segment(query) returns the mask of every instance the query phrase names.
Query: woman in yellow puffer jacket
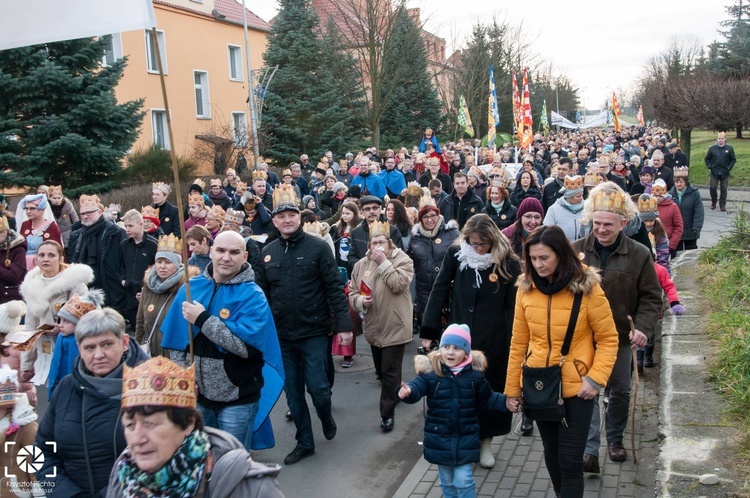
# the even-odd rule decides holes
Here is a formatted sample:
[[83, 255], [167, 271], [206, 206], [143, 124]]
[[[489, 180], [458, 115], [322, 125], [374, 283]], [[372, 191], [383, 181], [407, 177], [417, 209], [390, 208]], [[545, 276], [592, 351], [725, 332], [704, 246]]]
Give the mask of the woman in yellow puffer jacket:
[[543, 442], [545, 460], [556, 495], [568, 498], [583, 496], [583, 455], [596, 394], [606, 385], [615, 361], [618, 345], [618, 337], [609, 303], [600, 285], [600, 278], [594, 269], [584, 267], [561, 229], [555, 226], [544, 226], [531, 233], [525, 244], [525, 274], [519, 277], [512, 339], [505, 390], [509, 411], [517, 411], [522, 405], [522, 364], [532, 367], [546, 367], [560, 363], [562, 347], [570, 318], [575, 293], [582, 293], [583, 297], [569, 352], [562, 366], [562, 386], [567, 426], [558, 422], [536, 421]]

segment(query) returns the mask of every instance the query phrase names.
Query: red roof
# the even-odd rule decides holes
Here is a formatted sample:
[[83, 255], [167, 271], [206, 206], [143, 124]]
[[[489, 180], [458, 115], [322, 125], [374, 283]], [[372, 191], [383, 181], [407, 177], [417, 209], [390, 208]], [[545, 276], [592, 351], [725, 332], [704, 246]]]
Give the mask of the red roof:
[[[198, 15], [234, 24], [243, 25], [242, 10], [242, 5], [233, 0], [215, 0], [215, 10], [224, 17], [218, 18], [207, 13], [163, 0], [153, 0], [153, 5], [161, 5]], [[265, 32], [271, 32], [271, 25], [265, 21], [247, 8], [247, 19], [248, 27]]]

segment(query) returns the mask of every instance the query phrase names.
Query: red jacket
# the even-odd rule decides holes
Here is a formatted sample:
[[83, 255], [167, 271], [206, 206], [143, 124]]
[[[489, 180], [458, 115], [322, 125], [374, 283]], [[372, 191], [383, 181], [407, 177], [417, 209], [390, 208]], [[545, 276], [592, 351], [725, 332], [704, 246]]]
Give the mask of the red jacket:
[[656, 275], [663, 290], [666, 295], [671, 307], [671, 306], [680, 302], [676, 287], [672, 281], [666, 269], [661, 265], [655, 262]]
[[671, 250], [675, 250], [683, 234], [683, 219], [679, 207], [672, 199], [668, 199], [658, 205], [659, 218], [665, 229], [667, 236], [669, 239], [669, 246]]

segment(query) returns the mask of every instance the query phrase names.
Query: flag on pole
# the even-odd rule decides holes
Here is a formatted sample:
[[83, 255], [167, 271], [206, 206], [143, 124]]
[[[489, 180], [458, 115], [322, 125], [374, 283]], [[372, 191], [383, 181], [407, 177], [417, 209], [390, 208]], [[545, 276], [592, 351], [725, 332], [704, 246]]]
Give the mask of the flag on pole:
[[3, 14], [0, 18], [0, 50], [73, 39], [92, 37], [101, 35], [141, 29], [149, 29], [156, 26], [156, 22], [152, 0], [5, 0], [3, 4]]
[[463, 95], [460, 95], [460, 99], [458, 112], [458, 116], [457, 120], [464, 130], [470, 137], [474, 137], [474, 131], [469, 112]]
[[514, 126], [515, 130], [520, 142], [522, 139], [522, 134], [523, 126], [522, 128], [523, 115], [522, 108], [518, 86], [517, 82], [516, 73], [512, 72], [513, 101], [513, 110]]
[[549, 122], [547, 116], [546, 99], [544, 99], [540, 121], [541, 121], [541, 125], [545, 133], [547, 133], [549, 129]]
[[619, 106], [615, 92], [613, 92], [612, 103], [612, 113], [614, 126], [616, 132], [621, 132], [621, 126], [619, 120], [619, 115], [621, 114]]
[[522, 106], [523, 115], [522, 124], [522, 131], [521, 148], [528, 148], [533, 141], [533, 120], [531, 112], [529, 87], [528, 82], [528, 76], [527, 69], [524, 67], [523, 76], [523, 83]]
[[491, 147], [494, 145], [496, 137], [496, 128], [499, 124], [499, 116], [494, 78], [494, 69], [492, 64], [489, 69], [489, 87], [488, 110], [488, 125], [487, 146]]
[[575, 123], [580, 123], [581, 119], [581, 116], [580, 111], [577, 110], [575, 114]]
[[640, 105], [636, 117], [637, 120], [641, 126], [645, 126], [645, 122], [643, 112], [642, 105]]

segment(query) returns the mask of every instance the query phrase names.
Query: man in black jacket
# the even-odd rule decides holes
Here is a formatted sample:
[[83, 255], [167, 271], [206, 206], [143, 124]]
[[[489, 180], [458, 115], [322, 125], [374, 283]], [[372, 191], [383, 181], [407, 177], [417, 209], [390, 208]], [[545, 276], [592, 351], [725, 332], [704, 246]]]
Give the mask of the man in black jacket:
[[483, 212], [484, 208], [484, 203], [473, 191], [468, 188], [468, 182], [467, 175], [462, 172], [458, 172], [454, 175], [453, 184], [453, 191], [439, 203], [438, 207], [446, 223], [452, 220], [456, 220], [460, 230], [471, 216]]
[[123, 317], [129, 322], [129, 326], [134, 330], [139, 302], [136, 295], [141, 292], [144, 276], [148, 267], [154, 264], [157, 250], [158, 240], [144, 231], [144, 224], [142, 215], [137, 210], [133, 209], [123, 215], [122, 220], [125, 225], [125, 231], [128, 237], [120, 243], [121, 260], [122, 268], [122, 278], [121, 282], [126, 291], [126, 302]]
[[[300, 214], [294, 193], [281, 185], [274, 193], [273, 222], [279, 233], [279, 238], [270, 243], [263, 249], [255, 280], [266, 294], [272, 311], [279, 339], [285, 374], [285, 389], [288, 407], [296, 427], [296, 448], [286, 456], [284, 463], [289, 466], [315, 453], [315, 446], [310, 415], [305, 396], [305, 384], [312, 398], [317, 414], [321, 421], [325, 438], [330, 440], [335, 437], [337, 428], [331, 413], [331, 391], [327, 372], [330, 347], [328, 337], [334, 327], [339, 331], [338, 338], [344, 346], [351, 343], [353, 327], [346, 298], [334, 257], [328, 245], [322, 240], [303, 232], [300, 225]], [[332, 326], [332, 314], [335, 318], [336, 327]]]
[[733, 149], [730, 145], [726, 144], [726, 132], [720, 132], [717, 139], [717, 143], [710, 147], [705, 158], [706, 165], [710, 171], [710, 183], [711, 209], [715, 209], [717, 201], [717, 186], [720, 190], [719, 203], [721, 211], [725, 211], [729, 178], [731, 170], [735, 164], [736, 160], [735, 154]]
[[689, 166], [689, 160], [684, 152], [680, 150], [676, 142], [671, 142], [668, 146], [668, 153], [664, 155], [664, 166], [669, 167], [673, 171], [677, 168], [685, 166]]
[[[542, 203], [545, 213], [561, 196], [560, 191], [563, 187], [564, 182], [564, 178], [570, 174], [572, 169], [572, 160], [567, 157], [562, 157], [557, 165], [557, 175], [555, 180], [546, 184], [543, 188]], [[582, 174], [581, 175], [585, 174], [585, 170]]]
[[[366, 254], [369, 240], [369, 225], [375, 221], [380, 221], [381, 217], [382, 202], [380, 198], [372, 195], [368, 195], [361, 198], [360, 203], [362, 220], [359, 226], [352, 230], [350, 250], [348, 256], [348, 260], [352, 267]], [[390, 225], [390, 240], [400, 249], [404, 250], [402, 237], [400, 232], [395, 226]]]
[[88, 196], [82, 195], [79, 201], [79, 209], [82, 227], [72, 233], [69, 243], [70, 262], [85, 264], [91, 267], [94, 272], [94, 281], [90, 284], [90, 288], [99, 288], [105, 292], [105, 303], [122, 314], [125, 309], [126, 299], [126, 292], [121, 283], [121, 260], [120, 243], [128, 237], [125, 232], [111, 220], [103, 216], [103, 212], [98, 196]]

